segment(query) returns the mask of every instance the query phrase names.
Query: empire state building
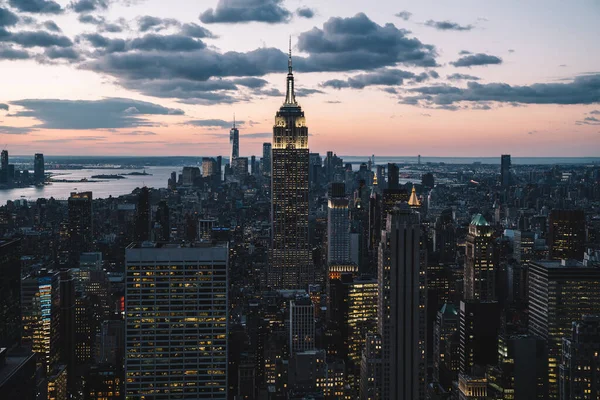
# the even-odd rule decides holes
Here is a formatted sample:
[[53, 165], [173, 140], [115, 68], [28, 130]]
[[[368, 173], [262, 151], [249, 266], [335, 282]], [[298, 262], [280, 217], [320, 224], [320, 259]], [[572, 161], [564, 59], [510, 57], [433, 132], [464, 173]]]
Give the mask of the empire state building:
[[295, 99], [291, 52], [290, 46], [287, 81], [287, 91], [285, 101], [276, 114], [273, 132], [272, 155], [272, 202], [271, 207], [272, 229], [271, 265], [268, 282], [273, 289], [306, 289], [308, 284], [313, 282], [313, 270], [309, 244], [308, 224], [309, 210], [309, 164], [308, 131], [303, 111]]

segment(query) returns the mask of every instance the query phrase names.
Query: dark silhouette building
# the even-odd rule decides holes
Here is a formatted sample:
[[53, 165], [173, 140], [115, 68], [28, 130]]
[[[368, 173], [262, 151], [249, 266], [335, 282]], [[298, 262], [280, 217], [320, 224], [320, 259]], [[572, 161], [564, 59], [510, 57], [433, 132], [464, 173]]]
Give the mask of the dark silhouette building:
[[92, 192], [87, 192], [77, 193], [73, 192], [68, 200], [68, 226], [70, 265], [73, 267], [77, 265], [81, 253], [91, 251], [93, 244], [93, 223]]
[[20, 243], [20, 239], [8, 239], [6, 240], [0, 240], [0, 347], [10, 348], [19, 343], [21, 334], [21, 311], [20, 307], [21, 287]]
[[150, 239], [150, 193], [148, 187], [142, 187], [138, 195], [138, 200], [136, 208], [135, 229], [134, 239], [138, 242], [149, 241]]
[[586, 229], [585, 214], [583, 210], [552, 210], [549, 217], [549, 227], [548, 244], [550, 251], [550, 258], [555, 260], [568, 259], [582, 260], [585, 249], [586, 235]]

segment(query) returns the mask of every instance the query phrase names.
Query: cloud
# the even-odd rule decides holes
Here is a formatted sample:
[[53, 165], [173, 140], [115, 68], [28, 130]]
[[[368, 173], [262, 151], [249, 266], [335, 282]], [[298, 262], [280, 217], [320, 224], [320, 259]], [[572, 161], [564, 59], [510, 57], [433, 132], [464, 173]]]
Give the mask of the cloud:
[[65, 138], [55, 139], [46, 139], [34, 140], [34, 142], [39, 143], [66, 143], [74, 141], [102, 141], [106, 140], [106, 136], [82, 136], [78, 137]]
[[437, 54], [433, 46], [423, 44], [417, 39], [408, 37], [408, 31], [396, 28], [393, 24], [389, 23], [382, 26], [372, 21], [362, 12], [353, 17], [345, 18], [333, 17], [323, 24], [323, 30], [316, 27], [299, 35], [298, 46], [300, 51], [309, 53], [309, 57], [305, 59], [300, 59], [299, 66], [310, 71], [332, 71], [366, 69], [373, 69], [400, 63], [419, 66], [437, 66], [435, 58]]
[[119, 132], [115, 133], [116, 135], [127, 136], [153, 136], [157, 135], [156, 133], [149, 131], [138, 130], [134, 131], [124, 132]]
[[20, 60], [29, 59], [30, 55], [27, 51], [16, 49], [10, 46], [0, 46], [0, 60]]
[[86, 24], [96, 25], [99, 32], [108, 32], [115, 33], [122, 32], [123, 30], [128, 28], [128, 23], [124, 18], [120, 18], [114, 22], [107, 22], [105, 18], [100, 16], [96, 16], [85, 14], [78, 17], [79, 22]]
[[295, 93], [297, 97], [307, 97], [314, 94], [323, 94], [324, 92], [320, 90], [312, 88], [295, 88]]
[[412, 13], [405, 10], [402, 11], [398, 13], [394, 16], [401, 18], [406, 21], [407, 21], [411, 18], [413, 14]]
[[62, 32], [62, 31], [58, 25], [53, 21], [48, 20], [43, 23], [43, 25], [47, 30], [58, 33]]
[[250, 88], [256, 89], [257, 88], [262, 88], [269, 82], [265, 80], [260, 78], [248, 77], [244, 77], [246, 78], [241, 78], [235, 79], [231, 81], [232, 83], [236, 84]]
[[48, 58], [52, 60], [60, 59], [71, 60], [78, 60], [81, 56], [71, 47], [64, 48], [53, 46], [55, 47], [45, 48], [44, 55]]
[[0, 41], [12, 42], [27, 48], [36, 47], [49, 47], [53, 46], [62, 47], [70, 47], [74, 44], [69, 38], [65, 36], [52, 34], [45, 31], [21, 31], [19, 32], [11, 33], [5, 37], [0, 37]]
[[332, 104], [340, 104], [343, 102], [336, 100], [328, 100], [330, 101], [325, 101], [325, 103]]
[[475, 76], [466, 74], [454, 73], [455, 74], [447, 75], [447, 79], [456, 81], [457, 80], [470, 80], [475, 81], [480, 80], [480, 78]]
[[142, 16], [137, 19], [138, 27], [140, 32], [146, 32], [150, 30], [155, 31], [159, 31], [168, 28], [172, 26], [178, 26], [181, 24], [176, 19], [168, 18], [161, 18], [150, 16]]
[[8, 111], [9, 109], [9, 108], [8, 104], [2, 103], [0, 103], [0, 110], [3, 110]]
[[22, 12], [34, 13], [47, 14], [58, 14], [63, 12], [62, 6], [56, 2], [52, 0], [8, 0], [9, 4], [14, 8]]
[[600, 125], [600, 119], [599, 119], [595, 117], [585, 117], [583, 120], [579, 121], [576, 122], [577, 125]]
[[308, 7], [301, 7], [296, 10], [296, 14], [300, 17], [301, 17], [309, 19], [314, 17], [315, 13], [314, 9], [312, 9]]
[[593, 110], [589, 112], [589, 114], [594, 115], [600, 115], [600, 110]]
[[[225, 128], [229, 128], [233, 126], [233, 121], [227, 121], [220, 119], [203, 119], [201, 120], [190, 120], [183, 123], [186, 125], [190, 125], [200, 127], [210, 127]], [[245, 122], [241, 121], [236, 121], [236, 125], [241, 125]]]
[[240, 135], [244, 138], [272, 138], [273, 134], [272, 132], [264, 132], [262, 133], [243, 133]]
[[486, 65], [495, 64], [502, 64], [502, 59], [498, 57], [481, 53], [477, 53], [479, 54], [474, 54], [465, 56], [460, 58], [456, 61], [449, 63], [456, 67], [466, 67]]
[[19, 135], [25, 135], [30, 133], [31, 132], [36, 130], [35, 128], [31, 127], [20, 127], [4, 126], [0, 126], [0, 134]]
[[212, 32], [205, 28], [197, 24], [193, 23], [187, 23], [182, 25], [181, 30], [182, 35], [190, 36], [196, 38], [211, 38], [215, 37]]
[[85, 34], [80, 37], [85, 39], [96, 48], [100, 48], [106, 53], [126, 52], [132, 50], [151, 51], [174, 52], [184, 52], [198, 50], [207, 47], [202, 41], [186, 36], [180, 34], [162, 35], [151, 33], [138, 38], [130, 39], [126, 40], [122, 39], [112, 39], [96, 33], [94, 34]]
[[[168, 108], [153, 103], [121, 98], [106, 98], [99, 100], [67, 100], [45, 99], [29, 99], [10, 102], [14, 105], [24, 108], [12, 114], [12, 116], [34, 118], [40, 121], [38, 128], [55, 129], [97, 129], [126, 128], [142, 126], [151, 126], [155, 125], [143, 117], [150, 115], [184, 115], [183, 110]], [[133, 114], [124, 112], [133, 107], [139, 111]]]
[[513, 53], [516, 51], [513, 49], [509, 49], [508, 51], [509, 53]]
[[428, 86], [409, 89], [408, 92], [416, 95], [412, 96], [406, 96], [401, 99], [401, 103], [432, 107], [443, 105], [449, 105], [461, 102], [498, 102], [518, 106], [525, 104], [560, 104], [564, 105], [581, 104], [594, 104], [600, 102], [600, 74], [584, 75], [575, 77], [571, 82], [563, 83], [538, 83], [527, 86], [513, 86], [503, 83], [496, 83], [482, 84], [475, 82], [468, 82], [466, 89], [448, 85]]
[[426, 26], [432, 27], [438, 30], [442, 30], [444, 31], [448, 30], [461, 31], [468, 31], [474, 29], [473, 25], [461, 25], [457, 23], [446, 20], [447, 21], [439, 21], [429, 20], [425, 22]]
[[8, 9], [0, 7], [0, 27], [13, 26], [17, 24], [19, 20], [19, 17]]
[[87, 12], [98, 10], [104, 10], [108, 8], [109, 4], [109, 0], [77, 0], [71, 2], [69, 6], [73, 10], [78, 13], [82, 13]]
[[215, 9], [208, 9], [200, 15], [200, 20], [204, 23], [244, 23], [252, 21], [270, 23], [283, 23], [288, 22], [291, 18], [291, 12], [282, 5], [283, 0], [219, 0]]
[[438, 72], [434, 70], [430, 70], [432, 71], [428, 71], [429, 76], [435, 79], [438, 79], [440, 76]]
[[406, 79], [413, 79], [417, 77], [414, 73], [398, 69], [384, 69], [359, 75], [344, 80], [336, 79], [326, 81], [320, 85], [324, 87], [331, 87], [337, 89], [345, 88], [362, 89], [367, 86], [382, 85], [387, 86], [402, 85]]

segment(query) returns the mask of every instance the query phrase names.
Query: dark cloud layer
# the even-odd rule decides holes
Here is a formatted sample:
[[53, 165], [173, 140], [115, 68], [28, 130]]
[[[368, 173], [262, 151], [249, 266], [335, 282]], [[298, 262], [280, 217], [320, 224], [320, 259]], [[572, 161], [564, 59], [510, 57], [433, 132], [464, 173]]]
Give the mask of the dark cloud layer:
[[37, 129], [35, 129], [31, 127], [20, 127], [4, 126], [0, 126], [0, 134], [19, 135], [24, 135], [36, 130]]
[[502, 59], [496, 56], [479, 53], [464, 56], [453, 62], [450, 62], [450, 64], [456, 67], [466, 67], [488, 65], [496, 64], [500, 64], [503, 62]]
[[48, 20], [43, 23], [43, 26], [48, 30], [53, 32], [58, 33], [62, 32], [60, 28], [57, 24], [53, 21]]
[[178, 26], [181, 24], [177, 20], [170, 18], [161, 18], [150, 16], [142, 16], [137, 19], [139, 30], [142, 32], [146, 32], [150, 30], [157, 31], [173, 26]]
[[44, 31], [19, 31], [14, 33], [10, 32], [5, 36], [0, 36], [0, 41], [12, 42], [27, 48], [36, 47], [48, 47], [52, 46], [65, 47], [69, 47], [73, 45], [72, 41], [68, 37], [54, 34]]
[[45, 56], [49, 59], [54, 60], [60, 59], [71, 60], [78, 60], [80, 57], [78, 53], [71, 47], [62, 48], [53, 46], [54, 47], [47, 48], [44, 52]]
[[0, 60], [22, 60], [29, 59], [30, 55], [27, 51], [18, 49], [14, 49], [13, 47], [9, 46], [0, 46]]
[[78, 0], [70, 2], [70, 6], [75, 12], [80, 13], [89, 12], [99, 10], [104, 10], [108, 8], [109, 4], [109, 0]]
[[213, 38], [214, 36], [212, 32], [205, 28], [197, 24], [193, 23], [186, 23], [181, 26], [181, 32], [183, 35], [190, 36], [196, 38]]
[[[233, 121], [227, 121], [220, 119], [202, 119], [198, 120], [190, 120], [185, 122], [186, 125], [189, 125], [201, 127], [209, 127], [228, 128], [233, 125]], [[236, 121], [236, 125], [242, 125], [245, 121]]]
[[0, 103], [0, 110], [3, 110], [8, 111], [9, 109], [9, 108], [8, 104], [2, 103]]
[[56, 2], [52, 0], [9, 0], [9, 5], [22, 12], [45, 14], [58, 14], [63, 12], [62, 6]]
[[413, 14], [412, 13], [405, 10], [404, 10], [394, 15], [396, 16], [403, 19], [403, 20], [407, 21], [411, 18]]
[[3, 27], [12, 26], [16, 25], [19, 20], [18, 16], [16, 14], [5, 8], [0, 7], [0, 27]]
[[84, 100], [29, 99], [11, 102], [12, 105], [24, 108], [12, 114], [16, 117], [28, 117], [37, 119], [41, 122], [36, 128], [57, 129], [100, 129], [125, 128], [143, 126], [152, 126], [153, 124], [143, 117], [150, 115], [183, 115], [183, 110], [167, 108], [153, 103], [121, 98], [108, 98], [94, 101]]
[[436, 29], [445, 31], [449, 30], [460, 31], [468, 31], [473, 29], [473, 25], [461, 25], [455, 22], [447, 21], [439, 21], [429, 20], [425, 22], [426, 26], [432, 27]]
[[564, 105], [577, 104], [592, 104], [600, 102], [600, 74], [577, 76], [572, 82], [564, 83], [539, 83], [526, 86], [513, 86], [502, 83], [481, 84], [476, 82], [469, 82], [466, 88], [445, 85], [414, 88], [407, 91], [415, 95], [403, 96], [401, 103], [426, 106], [447, 106], [462, 102], [497, 102], [513, 104], [560, 104]]
[[252, 21], [270, 23], [281, 23], [288, 22], [292, 15], [290, 11], [281, 5], [284, 0], [219, 0], [215, 9], [208, 9], [200, 15], [200, 20], [204, 23], [244, 23]]
[[436, 66], [435, 56], [437, 55], [433, 46], [424, 44], [417, 39], [408, 37], [409, 32], [398, 28], [390, 23], [381, 26], [371, 20], [362, 12], [353, 17], [347, 18], [331, 18], [323, 25], [323, 29], [315, 28], [300, 35], [298, 41], [298, 49], [310, 54], [308, 58], [301, 61], [300, 66], [307, 70], [320, 71], [333, 71], [363, 69], [370, 69], [402, 63], [410, 65], [425, 66]]
[[[337, 79], [329, 80], [321, 84], [324, 87], [331, 87], [337, 89], [345, 88], [362, 89], [367, 86], [373, 86], [377, 85], [390, 86], [402, 85], [406, 79], [420, 79], [419, 76], [411, 72], [397, 69], [385, 69], [381, 70], [359, 75], [343, 80]], [[427, 75], [420, 78], [422, 79], [426, 79]]]
[[133, 39], [126, 40], [122, 39], [112, 39], [102, 35], [95, 33], [93, 34], [85, 34], [81, 36], [95, 47], [102, 50], [103, 53], [118, 53], [136, 50], [145, 51], [172, 52], [185, 52], [199, 50], [205, 48], [205, 44], [201, 41], [188, 36], [178, 34], [168, 35], [160, 35], [152, 33]]

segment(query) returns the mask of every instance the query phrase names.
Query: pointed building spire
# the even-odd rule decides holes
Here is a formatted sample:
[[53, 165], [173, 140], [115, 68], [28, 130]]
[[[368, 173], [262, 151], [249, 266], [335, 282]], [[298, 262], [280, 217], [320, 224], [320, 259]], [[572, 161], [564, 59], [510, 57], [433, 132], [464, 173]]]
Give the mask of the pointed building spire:
[[233, 129], [237, 128], [236, 127], [235, 112], [233, 114]]
[[286, 94], [285, 105], [297, 105], [295, 98], [294, 85], [294, 81], [292, 63], [292, 54], [291, 37], [290, 35], [289, 44], [288, 70], [287, 81], [287, 90]]

